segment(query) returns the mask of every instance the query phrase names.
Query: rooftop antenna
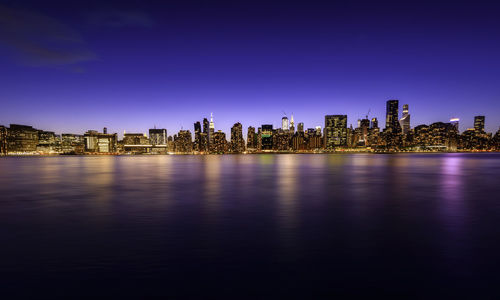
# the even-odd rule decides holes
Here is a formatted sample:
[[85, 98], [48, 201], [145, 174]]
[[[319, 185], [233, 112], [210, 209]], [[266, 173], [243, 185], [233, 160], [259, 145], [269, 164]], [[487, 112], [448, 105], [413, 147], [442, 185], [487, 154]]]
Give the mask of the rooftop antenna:
[[368, 119], [370, 111], [371, 111], [371, 108], [370, 108], [367, 113], [366, 115], [366, 119]]

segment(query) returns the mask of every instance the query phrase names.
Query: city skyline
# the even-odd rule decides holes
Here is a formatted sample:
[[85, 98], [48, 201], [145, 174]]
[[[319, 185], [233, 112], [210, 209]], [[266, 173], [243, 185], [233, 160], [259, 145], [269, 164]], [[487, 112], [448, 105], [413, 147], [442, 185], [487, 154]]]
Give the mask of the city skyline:
[[[242, 123], [244, 128], [251, 126], [256, 128], [264, 124], [268, 124], [273, 125], [273, 128], [283, 128], [285, 118], [289, 122], [287, 113], [279, 119], [272, 121], [274, 122], [265, 121], [261, 123], [256, 123], [244, 124], [236, 119], [234, 121], [226, 120], [222, 120], [223, 126], [229, 126], [227, 130], [221, 128], [217, 125], [220, 121], [214, 117], [214, 113], [212, 112], [196, 120], [184, 122], [192, 124], [186, 126], [182, 125], [177, 128], [172, 129], [165, 126], [161, 126], [162, 122], [155, 122], [150, 126], [143, 130], [139, 129], [133, 129], [133, 126], [128, 126], [130, 129], [116, 129], [118, 126], [113, 126], [113, 122], [103, 122], [101, 126], [92, 126], [71, 132], [54, 130], [51, 128], [44, 128], [45, 130], [52, 131], [58, 134], [72, 133], [75, 134], [82, 134], [89, 130], [98, 130], [101, 128], [111, 129], [108, 131], [116, 133], [122, 139], [125, 133], [142, 133], [147, 134], [151, 129], [164, 128], [171, 132], [177, 132], [181, 130], [188, 130], [194, 133], [192, 122], [199, 122], [206, 118], [211, 118], [210, 126], [227, 134], [231, 134], [231, 127], [236, 123]], [[439, 122], [447, 123], [454, 122], [458, 122], [458, 131], [462, 132], [475, 127], [475, 117], [479, 115], [485, 117], [486, 121], [484, 126], [485, 132], [495, 133], [500, 127], [500, 123], [494, 124], [490, 121], [487, 114], [476, 114], [469, 119], [465, 119], [455, 116], [453, 116], [446, 120], [435, 120], [428, 123], [416, 123], [415, 120], [420, 118], [412, 111], [413, 105], [411, 107], [411, 123], [408, 124], [409, 128], [413, 128], [420, 125], [428, 125], [432, 123]], [[379, 123], [382, 122], [382, 128], [387, 128], [386, 119], [386, 112], [381, 116], [375, 116], [371, 113], [372, 109], [370, 108], [367, 113], [356, 119], [350, 118], [349, 115], [339, 112], [338, 115], [343, 115], [347, 117], [347, 127], [356, 128], [359, 121], [366, 118], [371, 119], [376, 118]], [[408, 108], [409, 104], [398, 105], [398, 112], [396, 120], [398, 125], [405, 116], [404, 105]], [[294, 124], [302, 123], [305, 128], [315, 128], [319, 127], [324, 128], [324, 114], [323, 119], [315, 123], [307, 125], [307, 123], [300, 121]], [[17, 124], [24, 124], [38, 128], [36, 120], [29, 122], [6, 122], [0, 123], [0, 125]], [[290, 117], [297, 119], [295, 114], [291, 112]], [[387, 102], [393, 101], [389, 99]], [[408, 109], [406, 113], [408, 117]]]
[[154, 125], [174, 131], [192, 127], [191, 120], [200, 120], [213, 112], [217, 127], [228, 134], [233, 123], [280, 125], [283, 110], [309, 127], [322, 126], [324, 114], [345, 114], [353, 125], [368, 112], [382, 121], [385, 112], [381, 102], [397, 98], [411, 106], [413, 124], [428, 124], [456, 117], [461, 118], [460, 131], [473, 127], [473, 116], [486, 115], [486, 131], [495, 132], [500, 121], [500, 94], [498, 87], [500, 52], [498, 8], [493, 3], [453, 4], [420, 2], [410, 9], [401, 4], [379, 2], [337, 3], [284, 3], [255, 1], [250, 3], [184, 1], [180, 3], [121, 1], [112, 1], [104, 5], [99, 1], [87, 1], [85, 5], [56, 1], [6, 1], [0, 7], [0, 19], [4, 22], [0, 31], [0, 66], [6, 75], [2, 78], [0, 124], [28, 124], [58, 132], [77, 132], [85, 128], [107, 128], [120, 134], [123, 130], [145, 132]]
[[193, 122], [192, 131], [188, 128], [170, 132], [167, 128], [149, 128], [149, 134], [124, 131], [121, 137], [115, 132], [108, 132], [108, 127], [103, 127], [102, 131], [90, 129], [83, 134], [65, 133], [59, 135], [54, 132], [38, 129], [28, 125], [12, 124], [8, 127], [0, 125], [0, 155], [71, 154], [100, 154], [104, 155], [131, 154], [208, 154], [281, 152], [310, 153], [324, 153], [340, 151], [371, 152], [412, 152], [443, 151], [447, 152], [468, 151], [500, 151], [500, 128], [494, 133], [490, 133], [485, 130], [486, 119], [484, 115], [474, 116], [474, 127], [461, 132], [459, 130], [460, 118], [453, 118], [446, 122], [436, 122], [411, 126], [411, 111], [408, 104], [403, 104], [401, 115], [399, 99], [386, 100], [385, 128], [380, 127], [378, 117], [370, 117], [369, 110], [363, 119], [357, 119], [357, 127], [348, 126], [348, 115], [324, 115], [324, 127], [319, 126], [306, 128], [302, 122], [298, 123], [296, 128], [293, 113], [289, 119], [285, 115], [281, 120], [281, 127], [272, 124], [248, 125], [246, 130], [247, 135], [245, 140], [243, 125], [239, 122], [234, 123], [229, 134], [216, 128], [212, 112], [209, 119], [203, 117], [203, 124], [199, 121]]

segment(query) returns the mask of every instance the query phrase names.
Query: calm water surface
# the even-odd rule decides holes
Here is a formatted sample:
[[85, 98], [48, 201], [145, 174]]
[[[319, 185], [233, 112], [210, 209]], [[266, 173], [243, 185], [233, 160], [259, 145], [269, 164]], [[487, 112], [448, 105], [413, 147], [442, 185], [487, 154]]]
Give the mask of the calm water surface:
[[0, 292], [4, 295], [23, 297], [92, 297], [105, 296], [142, 298], [154, 295], [169, 299], [186, 298], [200, 299], [215, 298], [299, 298], [308, 299], [383, 295], [396, 298], [432, 298], [451, 296], [497, 298], [500, 292], [500, 154], [306, 155], [271, 155], [4, 158], [0, 158]]

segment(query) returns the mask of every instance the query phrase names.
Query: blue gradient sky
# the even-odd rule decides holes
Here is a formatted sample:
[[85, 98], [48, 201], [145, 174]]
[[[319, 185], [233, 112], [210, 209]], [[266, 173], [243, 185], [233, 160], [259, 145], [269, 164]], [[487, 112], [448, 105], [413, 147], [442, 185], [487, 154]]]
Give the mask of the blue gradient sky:
[[82, 133], [88, 129], [100, 129], [105, 126], [112, 132], [145, 132], [154, 126], [167, 128], [170, 135], [182, 128], [193, 130], [193, 123], [214, 113], [216, 128], [228, 132], [233, 123], [240, 121], [244, 127], [271, 123], [278, 127], [284, 110], [288, 115], [294, 113], [295, 122], [305, 122], [305, 127], [324, 126], [324, 114], [348, 114], [348, 123], [353, 125], [371, 109], [370, 117], [377, 117], [383, 127], [386, 100], [395, 98], [410, 105], [413, 126], [460, 117], [462, 130], [472, 126], [474, 115], [485, 115], [487, 131], [496, 131], [500, 124], [500, 5], [493, 3], [437, 2], [407, 1], [370, 3], [361, 1], [336, 3], [275, 1], [243, 1], [239, 2], [179, 1], [175, 4], [167, 1], [153, 1], [146, 5], [138, 1], [103, 2], [99, 1], [0, 1], [0, 102], [0, 124], [20, 123], [58, 132]]

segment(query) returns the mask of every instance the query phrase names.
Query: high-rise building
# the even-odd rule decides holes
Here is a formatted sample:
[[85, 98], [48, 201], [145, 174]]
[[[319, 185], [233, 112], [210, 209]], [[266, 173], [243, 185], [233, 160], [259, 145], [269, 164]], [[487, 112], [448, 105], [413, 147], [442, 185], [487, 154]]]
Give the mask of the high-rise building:
[[293, 134], [295, 131], [295, 124], [293, 114], [292, 112], [290, 123], [290, 132]]
[[209, 150], [209, 122], [207, 118], [204, 118], [203, 121], [203, 130], [202, 134], [201, 134], [199, 151], [202, 152], [208, 152]]
[[368, 135], [370, 124], [370, 120], [368, 119], [361, 119], [359, 123], [359, 134], [360, 134], [359, 138], [359, 142], [361, 142], [361, 144], [366, 146], [367, 144]]
[[297, 130], [299, 132], [305, 133], [304, 132], [304, 124], [305, 123], [302, 122], [298, 123]]
[[400, 133], [401, 131], [401, 127], [399, 121], [399, 101], [397, 100], [388, 100], [386, 104], [386, 130], [390, 130], [393, 133]]
[[242, 124], [238, 122], [236, 123], [235, 123], [231, 129], [231, 151], [234, 153], [240, 153], [244, 152], [245, 148], [245, 143], [243, 137], [242, 128]]
[[451, 117], [450, 122], [455, 129], [458, 134], [459, 131], [459, 123], [460, 119], [458, 118], [452, 118]]
[[149, 129], [149, 136], [150, 142], [152, 146], [163, 146], [167, 145], [167, 130], [165, 129], [159, 129], [153, 128], [155, 129]]
[[204, 118], [203, 121], [203, 133], [207, 134], [208, 136], [209, 130], [209, 122], [207, 118]]
[[262, 149], [262, 128], [260, 127], [258, 127], [257, 134], [257, 151], [261, 151]]
[[315, 127], [316, 133], [317, 136], [321, 136], [321, 126], [317, 126]]
[[257, 144], [255, 128], [251, 126], [248, 127], [247, 138], [247, 149], [252, 149], [252, 150], [257, 148]]
[[174, 135], [174, 137], [175, 151], [181, 153], [191, 153], [193, 149], [192, 136], [191, 132], [188, 130], [180, 130], [177, 135]]
[[214, 153], [222, 154], [226, 152], [228, 150], [228, 146], [225, 133], [220, 130], [218, 130], [218, 131], [214, 133], [214, 141], [211, 152]]
[[282, 130], [287, 131], [289, 130], [289, 122], [287, 117], [286, 116], [282, 118]]
[[332, 149], [336, 147], [343, 146], [347, 146], [347, 115], [325, 115], [325, 131], [324, 138], [325, 142], [324, 143], [326, 149]]
[[377, 117], [376, 119], [375, 117], [371, 119], [371, 128], [379, 128], [378, 123]]
[[194, 123], [194, 150], [197, 151], [201, 151], [200, 147], [201, 143], [201, 123], [198, 121]]
[[262, 149], [263, 150], [272, 150], [273, 148], [273, 125], [262, 125], [261, 141]]
[[208, 133], [209, 139], [209, 146], [214, 143], [214, 138], [215, 128], [213, 118], [213, 113], [211, 113], [209, 128], [209, 135]]
[[475, 116], [474, 119], [474, 130], [479, 133], [483, 133], [484, 132], [485, 124], [485, 116]]
[[407, 134], [409, 133], [411, 128], [410, 125], [410, 119], [409, 108], [408, 104], [404, 104], [403, 106], [403, 110], [402, 117], [400, 120], [400, 125], [402, 129], [403, 134]]

